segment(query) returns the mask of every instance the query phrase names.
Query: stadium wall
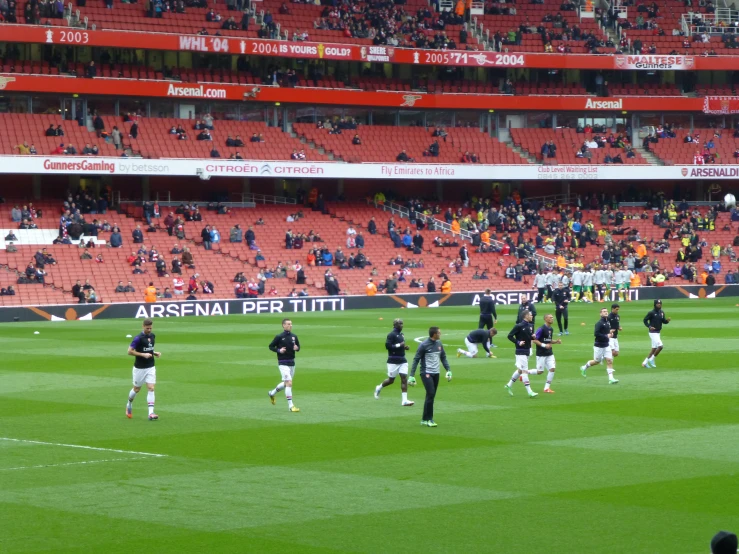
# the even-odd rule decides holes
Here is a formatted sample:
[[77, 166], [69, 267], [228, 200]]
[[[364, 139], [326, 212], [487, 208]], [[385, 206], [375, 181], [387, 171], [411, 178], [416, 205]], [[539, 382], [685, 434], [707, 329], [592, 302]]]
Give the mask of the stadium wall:
[[[481, 293], [461, 292], [449, 294], [410, 294], [374, 296], [352, 296], [254, 299], [208, 300], [148, 303], [131, 303], [13, 307], [0, 307], [0, 322], [37, 321], [46, 320], [56, 322], [74, 320], [155, 318], [162, 317], [185, 317], [266, 314], [343, 311], [360, 309], [401, 308], [413, 309], [436, 308], [443, 306], [478, 306]], [[695, 286], [642, 287], [628, 291], [632, 300], [671, 299], [687, 298], [701, 300], [719, 297], [739, 297], [739, 285]], [[531, 290], [493, 292], [498, 305], [519, 304], [522, 299], [532, 296]]]

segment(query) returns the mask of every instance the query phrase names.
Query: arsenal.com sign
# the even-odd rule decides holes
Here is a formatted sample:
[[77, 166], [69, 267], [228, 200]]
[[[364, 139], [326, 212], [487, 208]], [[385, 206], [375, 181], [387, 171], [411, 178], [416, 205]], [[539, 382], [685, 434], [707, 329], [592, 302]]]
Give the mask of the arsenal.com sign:
[[694, 68], [696, 59], [692, 56], [652, 55], [628, 55], [624, 56], [615, 56], [615, 66], [617, 69], [640, 70], [690, 70]]

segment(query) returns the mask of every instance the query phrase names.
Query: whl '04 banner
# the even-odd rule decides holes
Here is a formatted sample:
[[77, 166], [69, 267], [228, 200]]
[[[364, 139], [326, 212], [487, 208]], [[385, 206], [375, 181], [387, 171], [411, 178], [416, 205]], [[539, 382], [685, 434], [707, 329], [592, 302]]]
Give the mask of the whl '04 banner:
[[704, 100], [703, 112], [709, 114], [726, 115], [739, 113], [739, 98], [735, 97], [719, 96], [721, 97], [710, 97], [706, 96]]

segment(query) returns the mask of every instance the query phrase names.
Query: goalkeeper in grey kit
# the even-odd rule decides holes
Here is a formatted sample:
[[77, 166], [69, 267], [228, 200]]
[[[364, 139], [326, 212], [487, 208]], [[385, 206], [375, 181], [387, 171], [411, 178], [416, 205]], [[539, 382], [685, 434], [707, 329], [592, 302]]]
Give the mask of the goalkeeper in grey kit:
[[446, 370], [446, 377], [449, 382], [452, 378], [452, 373], [441, 340], [441, 332], [438, 326], [429, 327], [429, 338], [419, 345], [412, 363], [411, 374], [407, 382], [412, 386], [416, 384], [415, 375], [419, 362], [421, 366], [421, 376], [426, 392], [426, 396], [424, 404], [423, 418], [421, 422], [421, 426], [438, 427], [434, 420], [434, 401], [439, 382], [440, 369], [442, 365]]

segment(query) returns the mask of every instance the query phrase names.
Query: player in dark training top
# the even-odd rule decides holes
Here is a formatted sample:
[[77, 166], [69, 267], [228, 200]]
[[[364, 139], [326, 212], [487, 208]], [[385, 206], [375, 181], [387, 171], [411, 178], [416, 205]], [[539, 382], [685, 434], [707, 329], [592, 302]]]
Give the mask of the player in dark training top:
[[663, 344], [660, 335], [663, 324], [669, 324], [671, 320], [667, 318], [662, 310], [662, 301], [658, 299], [654, 301], [654, 309], [647, 313], [643, 321], [645, 326], [648, 328], [651, 342], [651, 349], [649, 354], [642, 363], [642, 367], [648, 368], [649, 367], [656, 368], [655, 358], [659, 355], [663, 348]]
[[153, 321], [147, 318], [143, 323], [143, 331], [133, 339], [128, 349], [128, 355], [135, 357], [133, 372], [133, 387], [129, 394], [126, 409], [127, 418], [132, 418], [132, 405], [135, 398], [144, 383], [147, 387], [148, 419], [152, 421], [158, 420], [158, 415], [154, 412], [155, 396], [156, 371], [154, 358], [159, 358], [162, 354], [155, 350], [155, 336], [152, 332]]
[[401, 382], [401, 406], [413, 406], [414, 402], [408, 400], [407, 393], [408, 379], [408, 364], [405, 354], [410, 348], [405, 342], [404, 336], [402, 332], [404, 323], [403, 320], [398, 318], [393, 321], [393, 330], [387, 335], [385, 347], [388, 352], [387, 365], [387, 373], [388, 377], [379, 385], [375, 388], [374, 399], [379, 399], [382, 389], [394, 383], [396, 377], [400, 374]]
[[[497, 312], [495, 306], [495, 300], [490, 289], [488, 288], [481, 297], [479, 306], [480, 312], [478, 325], [478, 329], [492, 329], [497, 321]], [[490, 343], [491, 348], [498, 348], [493, 343], [491, 336]]]
[[518, 309], [518, 313], [516, 323], [520, 323], [524, 320], [523, 315], [526, 311], [530, 312], [532, 317], [531, 322], [532, 327], [535, 326], [535, 321], [537, 313], [535, 305], [530, 299], [527, 298], [521, 302]]
[[457, 350], [457, 355], [458, 359], [462, 355], [471, 358], [477, 357], [478, 349], [478, 344], [481, 344], [486, 353], [486, 356], [492, 358], [497, 358], [491, 352], [489, 348], [489, 343], [492, 342], [492, 338], [497, 334], [497, 330], [494, 327], [488, 330], [480, 328], [469, 333], [465, 339], [467, 350], [459, 348]]
[[289, 318], [282, 321], [283, 332], [275, 336], [268, 348], [277, 354], [278, 368], [282, 377], [282, 381], [272, 390], [268, 392], [271, 403], [275, 405], [275, 395], [280, 391], [284, 389], [290, 412], [299, 412], [300, 410], [293, 404], [292, 395], [292, 385], [295, 369], [295, 353], [300, 350], [300, 344], [297, 336], [291, 332], [292, 328], [292, 322]]
[[552, 293], [552, 302], [555, 304], [556, 316], [559, 332], [559, 336], [565, 335], [569, 335], [568, 326], [568, 308], [571, 301], [571, 292], [568, 286], [564, 282], [560, 281], [559, 286]]
[[620, 317], [619, 312], [620, 308], [619, 304], [615, 303], [611, 307], [611, 312], [608, 316], [608, 320], [611, 330], [611, 337], [609, 343], [614, 358], [619, 355], [619, 351], [618, 332], [622, 330], [620, 323]]
[[527, 310], [518, 313], [521, 317], [521, 321], [517, 323], [508, 335], [508, 339], [515, 345], [515, 363], [516, 369], [513, 374], [510, 381], [504, 386], [508, 393], [513, 396], [512, 386], [521, 377], [529, 397], [533, 398], [539, 395], [530, 388], [528, 362], [531, 352], [531, 348], [533, 333], [533, 315]]
[[[555, 372], [556, 364], [554, 354], [552, 348], [552, 344], [562, 344], [562, 339], [552, 340], [554, 331], [552, 325], [554, 318], [551, 314], [544, 315], [544, 325], [537, 330], [532, 340], [536, 347], [536, 358], [537, 366], [535, 372], [537, 374], [541, 374], [547, 371], [546, 383], [543, 392], [553, 394], [554, 392], [551, 387]], [[558, 289], [554, 289], [556, 294]]]
[[604, 359], [606, 360], [609, 384], [616, 384], [620, 382], [615, 377], [613, 363], [613, 357], [610, 345], [610, 340], [613, 336], [608, 317], [610, 312], [604, 307], [600, 312], [600, 318], [594, 328], [594, 355], [592, 360], [590, 360], [580, 368], [583, 377], [587, 377], [587, 369], [592, 366], [601, 364]]

